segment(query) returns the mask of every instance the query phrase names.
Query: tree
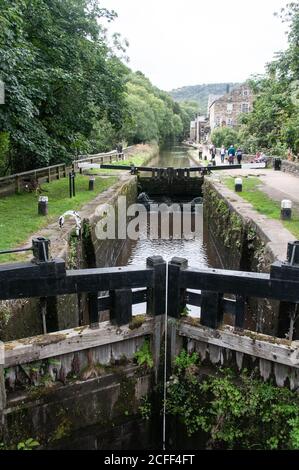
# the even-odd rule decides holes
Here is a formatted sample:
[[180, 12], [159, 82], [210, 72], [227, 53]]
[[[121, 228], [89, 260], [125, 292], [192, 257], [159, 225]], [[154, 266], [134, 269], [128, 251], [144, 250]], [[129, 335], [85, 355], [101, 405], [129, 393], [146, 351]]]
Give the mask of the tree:
[[274, 61], [268, 64], [266, 76], [256, 77], [250, 82], [255, 92], [256, 96], [252, 113], [242, 117], [239, 137], [243, 146], [248, 151], [262, 150], [271, 154], [285, 156], [289, 147], [297, 154], [299, 153], [299, 140], [298, 136], [299, 126], [298, 118], [299, 110], [299, 16], [299, 2], [297, 1], [289, 4], [281, 13], [281, 19], [289, 25], [289, 32], [288, 37], [289, 45], [287, 50], [279, 53]]
[[223, 128], [218, 128], [213, 131], [211, 135], [211, 140], [213, 144], [217, 147], [221, 147], [223, 144], [225, 148], [227, 148], [231, 145], [238, 145], [238, 132], [235, 130], [231, 128], [227, 127], [221, 127]]
[[112, 20], [115, 14], [99, 7], [95, 0], [22, 0], [11, 6], [10, 0], [2, 0], [0, 23], [1, 27], [0, 75], [6, 86], [6, 103], [1, 107], [0, 126], [4, 131], [9, 132], [13, 156], [12, 165], [15, 171], [65, 160], [73, 155], [74, 141], [83, 142], [90, 138], [95, 120], [101, 120], [105, 115], [116, 129], [120, 129], [123, 121], [124, 88], [123, 79], [128, 69], [114, 56], [106, 45], [102, 28], [99, 22], [101, 18]]

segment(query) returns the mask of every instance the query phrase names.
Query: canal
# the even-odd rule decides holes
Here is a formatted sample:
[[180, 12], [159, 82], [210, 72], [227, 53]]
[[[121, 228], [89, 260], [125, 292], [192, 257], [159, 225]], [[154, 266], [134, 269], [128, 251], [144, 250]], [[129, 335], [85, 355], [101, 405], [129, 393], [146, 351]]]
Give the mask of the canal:
[[[161, 216], [158, 220], [158, 226], [159, 239], [154, 239], [149, 236], [150, 232], [150, 222], [146, 228], [146, 233], [142, 233], [138, 240], [128, 240], [126, 246], [120, 255], [116, 263], [117, 266], [134, 265], [138, 265], [143, 266], [147, 257], [159, 255], [163, 257], [165, 261], [169, 261], [174, 257], [179, 257], [188, 259], [189, 265], [196, 268], [213, 266], [218, 267], [219, 263], [210, 242], [206, 227], [204, 227], [203, 212], [203, 204], [197, 208], [197, 225], [195, 222], [195, 216], [192, 212], [190, 215], [191, 221], [189, 230], [182, 232], [180, 239], [175, 239], [172, 235], [173, 228], [171, 217], [169, 224], [169, 232], [170, 236], [166, 238], [161, 237]], [[148, 163], [148, 166], [164, 167], [187, 167], [196, 165], [195, 157], [196, 153], [189, 147], [182, 145], [178, 145], [173, 147], [161, 150], [159, 154]], [[190, 200], [178, 201], [167, 197], [151, 199], [154, 205], [163, 203], [169, 206], [173, 204], [191, 202]], [[201, 308], [187, 305], [188, 313], [192, 316], [199, 317]], [[140, 314], [145, 313], [146, 304], [133, 306], [133, 314]]]

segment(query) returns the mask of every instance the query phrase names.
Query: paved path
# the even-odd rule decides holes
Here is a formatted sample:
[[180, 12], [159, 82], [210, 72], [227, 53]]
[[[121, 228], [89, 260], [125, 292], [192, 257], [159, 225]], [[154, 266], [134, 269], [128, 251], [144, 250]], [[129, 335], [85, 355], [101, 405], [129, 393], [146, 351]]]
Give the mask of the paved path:
[[299, 210], [299, 178], [290, 174], [284, 172], [271, 170], [272, 169], [244, 169], [240, 170], [227, 170], [220, 172], [214, 173], [215, 177], [229, 176], [238, 177], [255, 176], [260, 178], [263, 184], [259, 188], [274, 200], [279, 201], [279, 202], [284, 199], [288, 199], [292, 201], [295, 208]]

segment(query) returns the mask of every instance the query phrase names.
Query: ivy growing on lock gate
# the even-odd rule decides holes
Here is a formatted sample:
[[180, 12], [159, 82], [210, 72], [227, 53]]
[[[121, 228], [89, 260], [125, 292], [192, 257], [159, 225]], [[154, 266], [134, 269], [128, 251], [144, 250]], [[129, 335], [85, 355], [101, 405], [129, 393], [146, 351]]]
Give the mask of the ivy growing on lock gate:
[[200, 366], [197, 354], [189, 355], [183, 350], [175, 362], [175, 372], [168, 383], [167, 408], [168, 414], [178, 417], [185, 426], [189, 436], [201, 431], [207, 433], [207, 448], [272, 450], [277, 449], [299, 449], [299, 398], [296, 392], [293, 392], [286, 388], [279, 388], [271, 383], [265, 383], [260, 379], [256, 377], [255, 372], [250, 373], [245, 370], [241, 375], [237, 375], [231, 370], [218, 370], [216, 376], [208, 376], [204, 378], [199, 376]]

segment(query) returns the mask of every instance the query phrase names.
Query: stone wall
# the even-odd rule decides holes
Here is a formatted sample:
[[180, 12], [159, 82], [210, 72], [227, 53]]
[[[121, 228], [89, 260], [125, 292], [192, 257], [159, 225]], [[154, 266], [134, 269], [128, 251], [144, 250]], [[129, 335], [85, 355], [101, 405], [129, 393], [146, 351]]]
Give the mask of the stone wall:
[[[225, 269], [239, 270], [250, 272], [269, 272], [272, 263], [277, 260], [285, 261], [288, 242], [295, 241], [295, 237], [286, 230], [280, 222], [272, 220], [256, 212], [249, 203], [220, 183], [206, 177], [203, 189], [204, 195], [204, 217], [209, 233], [210, 238]], [[264, 334], [285, 336], [286, 331], [281, 331], [280, 324], [280, 318], [286, 316], [286, 304], [275, 301], [250, 299], [247, 313], [246, 328], [254, 330]]]

